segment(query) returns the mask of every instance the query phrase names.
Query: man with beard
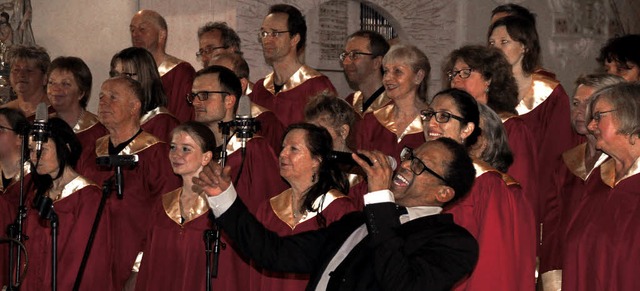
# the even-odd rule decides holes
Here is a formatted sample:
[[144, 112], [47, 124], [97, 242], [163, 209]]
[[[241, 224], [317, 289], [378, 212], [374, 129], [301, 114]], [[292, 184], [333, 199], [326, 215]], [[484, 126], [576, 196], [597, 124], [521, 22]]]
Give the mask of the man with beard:
[[383, 71], [382, 68], [382, 59], [389, 49], [389, 45], [383, 36], [376, 32], [372, 31], [360, 30], [350, 35], [347, 40], [344, 51], [340, 55], [341, 63], [350, 86], [357, 91], [348, 95], [345, 99], [354, 109], [358, 113], [362, 116], [367, 112], [373, 111], [388, 104], [391, 100], [386, 96], [382, 80]]
[[259, 34], [265, 60], [273, 69], [274, 71], [256, 83], [250, 96], [253, 102], [274, 112], [285, 127], [293, 123], [304, 121], [303, 109], [310, 97], [318, 95], [324, 91], [336, 94], [336, 90], [328, 78], [300, 61], [305, 46], [307, 29], [304, 17], [298, 9], [292, 6], [284, 4], [278, 4], [270, 7], [268, 15], [264, 18]]

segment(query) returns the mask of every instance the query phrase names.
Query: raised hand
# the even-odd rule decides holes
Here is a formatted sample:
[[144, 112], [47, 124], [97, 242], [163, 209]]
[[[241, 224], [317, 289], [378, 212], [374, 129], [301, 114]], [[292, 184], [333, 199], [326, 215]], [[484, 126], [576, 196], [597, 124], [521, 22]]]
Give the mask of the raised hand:
[[372, 165], [370, 165], [355, 154], [352, 154], [352, 157], [364, 171], [367, 176], [368, 184], [368, 191], [372, 192], [380, 190], [389, 189], [390, 187], [393, 170], [386, 155], [378, 151], [373, 151], [359, 150], [358, 153], [362, 154], [371, 159]]
[[194, 188], [199, 187], [198, 191], [201, 190], [208, 196], [216, 196], [220, 194], [224, 191], [230, 186], [231, 182], [230, 172], [231, 168], [228, 166], [222, 169], [220, 165], [213, 160], [206, 165], [198, 176], [199, 177], [193, 177]]

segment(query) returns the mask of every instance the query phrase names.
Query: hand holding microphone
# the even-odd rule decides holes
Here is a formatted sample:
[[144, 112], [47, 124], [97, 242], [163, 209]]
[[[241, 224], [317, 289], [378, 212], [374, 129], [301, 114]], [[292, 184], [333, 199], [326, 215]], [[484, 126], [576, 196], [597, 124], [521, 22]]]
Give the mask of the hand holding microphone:
[[[395, 159], [394, 159], [378, 151], [371, 151], [361, 150], [356, 154], [352, 154], [353, 159], [364, 171], [368, 179], [368, 191], [372, 192], [381, 190], [390, 189], [391, 182], [396, 164]], [[360, 156], [364, 156], [372, 162], [370, 164]]]

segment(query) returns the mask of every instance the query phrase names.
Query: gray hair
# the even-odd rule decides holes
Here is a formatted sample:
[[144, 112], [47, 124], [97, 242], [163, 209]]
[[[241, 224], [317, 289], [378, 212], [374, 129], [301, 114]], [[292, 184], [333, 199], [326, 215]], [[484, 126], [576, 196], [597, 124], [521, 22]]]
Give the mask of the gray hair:
[[480, 115], [480, 126], [482, 130], [482, 137], [485, 141], [485, 147], [479, 158], [492, 166], [502, 172], [507, 172], [508, 168], [513, 162], [513, 156], [509, 146], [506, 132], [500, 117], [489, 107], [483, 104], [478, 104], [478, 107]]
[[587, 124], [591, 122], [593, 118], [593, 110], [596, 103], [601, 100], [604, 100], [612, 104], [616, 112], [612, 117], [617, 119], [619, 123], [618, 133], [628, 135], [638, 135], [640, 138], [640, 83], [621, 83], [605, 87], [597, 91], [592, 95], [592, 99], [587, 109]]

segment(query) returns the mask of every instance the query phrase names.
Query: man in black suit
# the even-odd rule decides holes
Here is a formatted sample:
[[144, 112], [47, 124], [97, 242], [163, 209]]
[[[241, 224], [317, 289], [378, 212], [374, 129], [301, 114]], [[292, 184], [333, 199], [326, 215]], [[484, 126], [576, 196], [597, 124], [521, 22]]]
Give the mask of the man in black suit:
[[[414, 151], [406, 151], [399, 169], [394, 176], [385, 155], [379, 152], [361, 152], [373, 162], [371, 166], [353, 154], [353, 158], [358, 162], [368, 176], [369, 193], [364, 196], [365, 211], [345, 215], [342, 219], [322, 229], [282, 238], [264, 228], [246, 209], [236, 194], [228, 176], [229, 168], [222, 169], [217, 165], [209, 164], [194, 182], [204, 189], [217, 222], [236, 243], [240, 250], [262, 267], [276, 271], [312, 274], [306, 290], [448, 290], [460, 279], [471, 272], [477, 260], [478, 252], [477, 242], [466, 230], [455, 224], [450, 214], [440, 214], [443, 205], [459, 199], [467, 193], [473, 183], [475, 172], [472, 163], [463, 146], [450, 139], [443, 138], [424, 144]], [[406, 209], [407, 214], [400, 214], [399, 209]]]

